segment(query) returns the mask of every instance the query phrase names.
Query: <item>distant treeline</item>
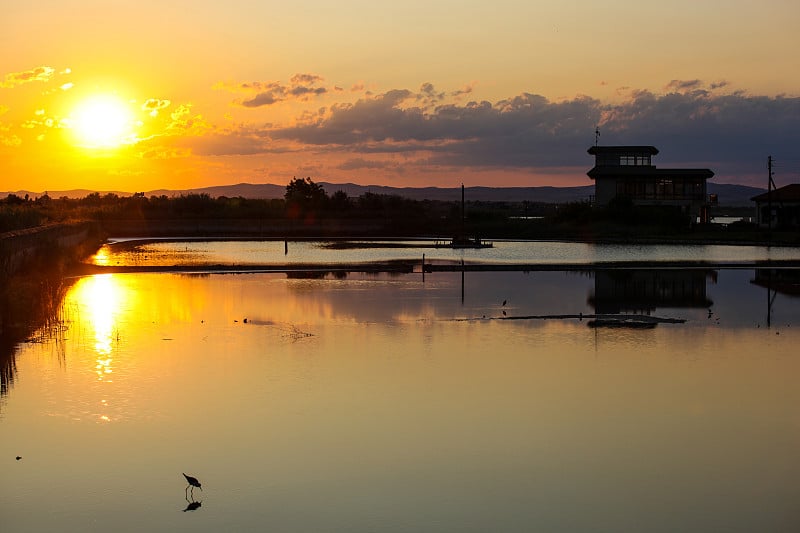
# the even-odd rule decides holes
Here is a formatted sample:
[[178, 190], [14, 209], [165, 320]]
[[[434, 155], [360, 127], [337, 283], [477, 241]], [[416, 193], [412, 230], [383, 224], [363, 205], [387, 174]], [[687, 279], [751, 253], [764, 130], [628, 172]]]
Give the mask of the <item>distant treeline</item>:
[[[83, 220], [105, 221], [187, 219], [200, 219], [295, 220], [300, 221], [312, 219], [318, 221], [332, 218], [348, 220], [381, 220], [398, 228], [413, 231], [427, 230], [448, 233], [458, 230], [462, 217], [460, 203], [431, 200], [414, 200], [395, 195], [384, 195], [367, 192], [353, 199], [341, 190], [329, 195], [322, 187], [308, 178], [302, 179], [297, 178], [287, 185], [284, 199], [251, 199], [240, 197], [212, 197], [207, 194], [191, 194], [172, 197], [162, 196], [146, 197], [142, 192], [127, 196], [93, 193], [79, 199], [53, 198], [46, 195], [33, 199], [12, 194], [0, 200], [0, 233], [59, 222]], [[467, 218], [506, 220], [510, 209], [524, 211], [525, 206], [511, 207], [507, 204], [481, 203], [470, 203]]]
[[[560, 205], [529, 202], [493, 202], [467, 201], [417, 200], [395, 195], [367, 192], [353, 198], [340, 190], [330, 194], [319, 184], [308, 178], [297, 178], [288, 183], [283, 199], [258, 199], [222, 196], [214, 198], [204, 193], [169, 197], [164, 195], [147, 197], [142, 193], [125, 196], [94, 193], [80, 199], [40, 197], [33, 199], [12, 194], [0, 200], [0, 233], [61, 222], [96, 221], [100, 229], [114, 235], [159, 236], [197, 235], [217, 236], [304, 237], [354, 236], [365, 237], [454, 237], [459, 235], [492, 239], [501, 239], [640, 240], [688, 239], [760, 242], [765, 238], [763, 231], [748, 223], [735, 223], [728, 226], [698, 226], [682, 210], [672, 207], [638, 207], [622, 196], [601, 209], [586, 202], [576, 202]], [[788, 242], [797, 242], [797, 234], [781, 237]]]

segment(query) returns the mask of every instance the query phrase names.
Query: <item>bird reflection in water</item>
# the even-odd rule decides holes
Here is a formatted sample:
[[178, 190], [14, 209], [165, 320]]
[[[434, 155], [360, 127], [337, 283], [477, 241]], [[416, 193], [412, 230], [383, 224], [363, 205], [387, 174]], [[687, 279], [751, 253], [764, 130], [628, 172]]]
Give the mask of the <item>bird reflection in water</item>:
[[201, 501], [193, 501], [195, 500], [189, 501], [187, 497], [188, 504], [187, 506], [183, 511], [183, 512], [192, 511], [194, 511], [201, 507], [202, 503]]
[[188, 484], [185, 490], [185, 497], [188, 504], [186, 508], [182, 512], [194, 511], [201, 507], [202, 503], [201, 501], [196, 501], [194, 498], [193, 491], [194, 487], [198, 487], [202, 490], [201, 484], [198, 479], [192, 476], [189, 476], [184, 473], [183, 474]]

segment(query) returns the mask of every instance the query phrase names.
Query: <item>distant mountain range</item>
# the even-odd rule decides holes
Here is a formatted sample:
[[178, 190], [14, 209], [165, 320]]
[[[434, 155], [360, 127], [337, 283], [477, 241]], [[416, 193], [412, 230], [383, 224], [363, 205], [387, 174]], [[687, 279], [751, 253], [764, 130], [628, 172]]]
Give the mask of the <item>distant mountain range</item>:
[[[464, 188], [467, 201], [510, 202], [564, 203], [588, 200], [594, 193], [594, 185], [571, 187], [487, 187], [481, 186]], [[430, 187], [416, 188], [408, 187], [402, 188], [377, 185], [338, 184], [319, 182], [329, 195], [341, 190], [351, 197], [358, 197], [367, 192], [385, 195], [395, 195], [417, 200], [461, 201], [461, 187], [450, 188]], [[181, 190], [162, 189], [144, 192], [147, 197], [165, 195], [169, 197], [191, 194], [207, 194], [212, 197], [283, 198], [285, 191], [285, 185], [240, 183], [235, 185], [227, 185]], [[752, 206], [751, 198], [766, 191], [766, 189], [740, 185], [708, 182], [708, 194], [717, 194], [720, 206]], [[131, 192], [109, 191], [94, 191], [82, 189], [60, 191], [46, 191], [51, 198], [82, 198], [94, 192], [98, 192], [102, 195], [111, 193], [120, 196], [131, 196]], [[27, 194], [34, 199], [41, 196], [44, 192], [33, 192], [23, 191], [0, 192], [0, 199], [11, 193], [23, 197]]]

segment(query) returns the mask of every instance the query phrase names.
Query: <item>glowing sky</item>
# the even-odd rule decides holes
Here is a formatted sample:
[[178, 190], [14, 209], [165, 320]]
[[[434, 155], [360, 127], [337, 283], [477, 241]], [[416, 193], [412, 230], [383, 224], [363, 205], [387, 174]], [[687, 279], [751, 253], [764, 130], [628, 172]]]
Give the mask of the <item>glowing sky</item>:
[[204, 1], [45, 0], [4, 4], [0, 24], [0, 191], [84, 188], [133, 192], [164, 188], [178, 189], [245, 182], [286, 184], [293, 176], [308, 176], [317, 181], [405, 186], [506, 185], [584, 185], [593, 160], [586, 153], [599, 126], [601, 144], [653, 144], [661, 150], [656, 166], [711, 167], [717, 182], [765, 185], [767, 155], [775, 157], [777, 185], [800, 181], [800, 4], [795, 0], [672, 1], [668, 4], [578, 0], [570, 2], [439, 0], [394, 2], [309, 0], [292, 2]]

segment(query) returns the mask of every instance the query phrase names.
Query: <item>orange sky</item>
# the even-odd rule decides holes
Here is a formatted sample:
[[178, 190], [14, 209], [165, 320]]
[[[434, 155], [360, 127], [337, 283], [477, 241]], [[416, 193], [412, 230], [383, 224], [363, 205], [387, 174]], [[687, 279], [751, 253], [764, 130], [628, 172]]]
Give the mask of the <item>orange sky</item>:
[[800, 46], [800, 3], [786, 0], [709, 2], [674, 1], [668, 10], [621, 0], [608, 2], [434, 1], [411, 1], [398, 5], [361, 1], [332, 3], [315, 0], [291, 4], [240, 2], [71, 1], [51, 1], [5, 6], [0, 21], [0, 45], [5, 52], [0, 69], [0, 191], [88, 189], [134, 192], [162, 188], [177, 189], [244, 182], [285, 184], [294, 176], [310, 176], [313, 180], [399, 186], [512, 185], [580, 185], [592, 183], [585, 174], [592, 162], [586, 152], [599, 125], [602, 144], [654, 144], [662, 151], [654, 164], [709, 167], [716, 172], [715, 182], [761, 184], [767, 155], [775, 157], [778, 185], [799, 179], [800, 72], [795, 55]]

